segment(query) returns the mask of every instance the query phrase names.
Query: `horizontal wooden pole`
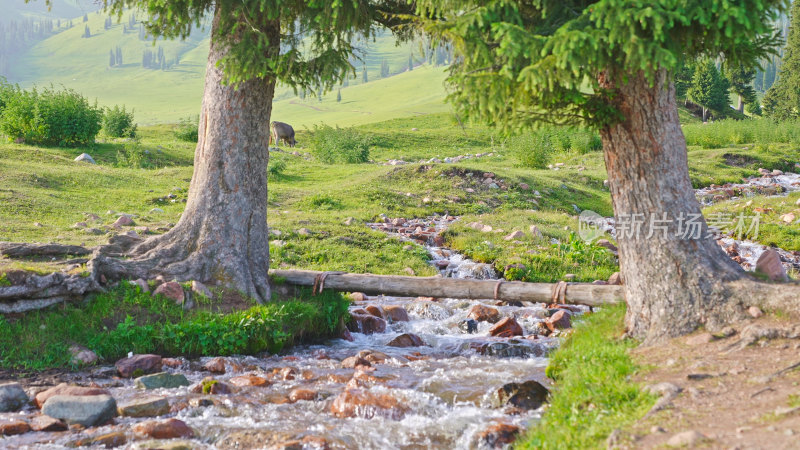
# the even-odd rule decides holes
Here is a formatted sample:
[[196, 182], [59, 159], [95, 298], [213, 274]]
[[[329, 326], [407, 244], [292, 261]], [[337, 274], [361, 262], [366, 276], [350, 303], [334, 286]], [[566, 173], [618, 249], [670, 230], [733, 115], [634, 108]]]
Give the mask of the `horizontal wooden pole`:
[[[427, 277], [343, 273], [331, 272], [324, 277], [324, 288], [347, 292], [360, 292], [370, 295], [387, 295], [409, 297], [424, 297], [470, 299], [495, 299], [513, 301], [551, 302], [555, 284], [503, 281], [498, 288], [498, 280], [480, 280]], [[567, 285], [563, 300], [564, 303], [598, 306], [624, 302], [624, 290], [622, 286], [576, 283]], [[289, 284], [305, 286], [314, 286], [325, 272], [302, 270], [270, 270], [270, 276], [280, 278]]]

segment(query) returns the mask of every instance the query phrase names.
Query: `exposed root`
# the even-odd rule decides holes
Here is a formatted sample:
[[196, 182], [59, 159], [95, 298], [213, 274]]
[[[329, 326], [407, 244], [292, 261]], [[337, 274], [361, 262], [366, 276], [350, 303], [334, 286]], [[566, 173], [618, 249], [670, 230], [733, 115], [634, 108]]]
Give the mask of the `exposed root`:
[[761, 340], [770, 340], [783, 338], [786, 339], [796, 339], [800, 338], [800, 324], [794, 326], [790, 328], [785, 328], [765, 327], [758, 324], [750, 324], [743, 329], [740, 334], [740, 339], [732, 344], [727, 349], [728, 353], [735, 351], [740, 350]]
[[47, 275], [38, 275], [33, 273], [21, 271], [13, 271], [5, 274], [11, 286], [0, 286], [0, 313], [17, 313], [35, 309], [39, 309], [74, 298], [79, 297], [91, 292], [102, 291], [102, 288], [91, 274], [87, 276], [82, 274], [70, 275], [58, 272]]
[[91, 254], [92, 250], [85, 247], [73, 245], [26, 243], [0, 242], [0, 255], [12, 258], [18, 258], [42, 256], [85, 255]]

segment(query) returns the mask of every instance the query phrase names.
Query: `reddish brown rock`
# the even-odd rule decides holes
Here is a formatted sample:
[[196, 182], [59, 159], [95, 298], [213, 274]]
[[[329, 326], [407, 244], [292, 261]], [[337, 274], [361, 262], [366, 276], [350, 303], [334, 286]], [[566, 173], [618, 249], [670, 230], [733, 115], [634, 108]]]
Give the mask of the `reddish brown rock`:
[[388, 305], [383, 307], [385, 313], [388, 319], [392, 321], [392, 322], [409, 321], [410, 319], [406, 310], [403, 306], [397, 305]]
[[376, 317], [370, 314], [359, 314], [351, 313], [351, 319], [348, 323], [348, 327], [350, 331], [366, 334], [382, 333], [385, 332], [386, 326], [386, 321], [378, 317]]
[[422, 346], [426, 345], [424, 341], [418, 336], [414, 334], [409, 333], [405, 333], [398, 336], [391, 340], [387, 345], [395, 347], [415, 347]]
[[755, 272], [764, 276], [773, 281], [788, 281], [788, 278], [785, 269], [782, 264], [779, 254], [774, 249], [766, 249], [757, 260]]
[[384, 310], [380, 306], [374, 305], [368, 305], [365, 309], [369, 314], [379, 318], [383, 319], [387, 318], [385, 316]]
[[35, 397], [34, 402], [38, 408], [41, 408], [48, 399], [56, 395], [88, 396], [95, 395], [110, 395], [108, 390], [100, 388], [89, 387], [71, 386], [63, 383], [39, 393]]
[[66, 423], [58, 419], [53, 418], [45, 415], [40, 415], [35, 417], [34, 417], [30, 424], [30, 428], [34, 431], [51, 432], [61, 431], [65, 431], [69, 428]]
[[239, 387], [252, 386], [269, 386], [270, 382], [265, 378], [253, 375], [245, 375], [234, 377], [229, 379], [228, 382], [234, 385]]
[[478, 439], [481, 445], [490, 448], [502, 448], [513, 443], [520, 434], [521, 430], [518, 426], [500, 423], [493, 425], [478, 435]]
[[350, 294], [350, 297], [353, 301], [358, 302], [362, 302], [367, 300], [367, 296], [365, 294], [358, 292], [354, 292]]
[[129, 358], [124, 358], [116, 362], [115, 365], [120, 376], [127, 378], [160, 372], [162, 369], [162, 360], [161, 356], [152, 354], [141, 354], [139, 355], [135, 355]]
[[172, 368], [176, 368], [180, 367], [183, 363], [180, 359], [170, 358], [162, 358], [162, 365], [165, 366]]
[[129, 215], [121, 215], [112, 225], [113, 227], [118, 228], [122, 227], [123, 226], [130, 226], [134, 225], [134, 222]]
[[192, 387], [191, 392], [198, 393], [216, 395], [222, 395], [231, 394], [234, 390], [230, 384], [215, 379], [211, 377], [206, 377], [199, 383]]
[[503, 337], [522, 336], [524, 333], [523, 329], [515, 319], [507, 317], [497, 323], [489, 329], [489, 335], [496, 337]]
[[484, 321], [492, 323], [497, 323], [501, 318], [499, 311], [495, 308], [487, 306], [480, 304], [475, 304], [470, 310], [467, 316], [469, 318], [471, 318], [477, 321]]
[[279, 377], [285, 381], [291, 380], [295, 379], [298, 372], [296, 368], [292, 367], [285, 367], [278, 372]]
[[194, 436], [193, 430], [181, 420], [173, 418], [161, 421], [148, 421], [136, 424], [132, 429], [136, 435], [148, 437], [156, 439], [190, 438]]
[[609, 285], [620, 285], [624, 284], [620, 273], [619, 272], [615, 272], [609, 277], [608, 282]]
[[78, 447], [89, 446], [97, 446], [107, 448], [115, 448], [127, 444], [127, 437], [123, 431], [117, 431], [88, 438], [80, 439], [73, 444]]
[[169, 281], [162, 284], [157, 287], [153, 293], [153, 295], [162, 295], [178, 304], [182, 304], [184, 302], [185, 296], [183, 288], [179, 283], [173, 281]]
[[208, 361], [203, 365], [204, 369], [210, 372], [218, 374], [222, 374], [226, 373], [225, 362], [224, 358], [217, 357], [212, 359]]
[[370, 367], [371, 363], [367, 360], [359, 356], [351, 356], [342, 360], [342, 368], [355, 368], [361, 366]]
[[22, 434], [27, 432], [31, 429], [28, 423], [23, 420], [18, 419], [6, 418], [0, 418], [0, 435], [8, 436]]
[[569, 312], [565, 310], [559, 310], [550, 317], [544, 322], [550, 331], [554, 331], [557, 329], [566, 329], [571, 327], [571, 316]]
[[313, 401], [316, 397], [316, 392], [310, 389], [296, 388], [290, 392], [289, 396], [290, 402], [305, 401]]
[[401, 419], [409, 409], [404, 405], [394, 396], [387, 394], [375, 394], [359, 389], [350, 389], [341, 393], [333, 402], [331, 406], [331, 412], [334, 416], [342, 418], [359, 417], [368, 419], [376, 416], [391, 418], [397, 420]]

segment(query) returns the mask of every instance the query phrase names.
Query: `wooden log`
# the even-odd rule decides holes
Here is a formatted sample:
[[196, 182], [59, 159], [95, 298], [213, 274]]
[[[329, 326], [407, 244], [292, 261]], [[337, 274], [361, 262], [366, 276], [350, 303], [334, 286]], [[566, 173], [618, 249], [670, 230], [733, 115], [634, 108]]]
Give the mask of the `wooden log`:
[[75, 255], [89, 255], [93, 250], [81, 246], [73, 245], [51, 244], [1, 242], [0, 242], [0, 254], [12, 258], [18, 258], [34, 256], [52, 256]]
[[[508, 301], [516, 301], [551, 302], [556, 284], [502, 281], [498, 287], [498, 280], [479, 280], [425, 277], [341, 273], [343, 272], [328, 272], [324, 280], [324, 288], [347, 292], [360, 292], [370, 295], [388, 295], [408, 297], [425, 297], [471, 299], [496, 299]], [[566, 285], [563, 297], [559, 302], [592, 306], [606, 305], [624, 302], [624, 290], [622, 286], [577, 283]], [[270, 276], [294, 285], [313, 286], [319, 283], [322, 274], [327, 272], [303, 270], [270, 270]]]

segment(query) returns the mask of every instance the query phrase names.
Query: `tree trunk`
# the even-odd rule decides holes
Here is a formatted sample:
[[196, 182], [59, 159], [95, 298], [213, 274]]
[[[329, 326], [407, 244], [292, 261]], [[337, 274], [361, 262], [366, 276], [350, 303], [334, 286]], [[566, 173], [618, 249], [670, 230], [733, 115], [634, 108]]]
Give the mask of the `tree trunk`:
[[707, 116], [708, 110], [704, 105], [702, 108], [702, 120], [703, 122], [707, 122]]
[[[162, 275], [182, 281], [194, 280], [231, 287], [262, 302], [270, 299], [268, 278], [269, 258], [267, 219], [267, 178], [269, 127], [275, 80], [262, 78], [245, 81], [236, 86], [223, 84], [223, 72], [217, 65], [228, 49], [212, 39], [208, 61], [193, 173], [185, 210], [176, 226], [164, 235], [151, 238], [131, 250], [132, 259], [121, 261], [99, 260], [99, 273], [112, 278], [152, 277]], [[269, 42], [277, 48], [279, 44], [279, 27], [276, 20], [262, 25], [262, 29], [273, 32]], [[212, 37], [216, 35], [220, 11], [218, 6], [212, 27]]]
[[743, 99], [741, 95], [738, 95], [738, 108], [739, 113], [743, 114], [744, 112], [744, 104]]
[[[629, 77], [627, 84], [614, 84], [614, 80], [600, 79], [605, 86], [616, 89], [615, 104], [624, 115], [625, 121], [601, 131], [610, 187], [617, 226], [621, 270], [626, 290], [627, 313], [626, 325], [629, 335], [649, 343], [688, 333], [702, 325], [715, 329], [740, 316], [744, 309], [727, 282], [749, 277], [726, 255], [713, 238], [707, 235], [708, 229], [693, 191], [689, 176], [686, 143], [679, 124], [674, 88], [666, 71], [658, 71], [652, 85], [641, 75]], [[679, 218], [698, 218], [699, 233], [682, 234], [689, 223]], [[651, 223], [655, 225], [651, 236]]]

